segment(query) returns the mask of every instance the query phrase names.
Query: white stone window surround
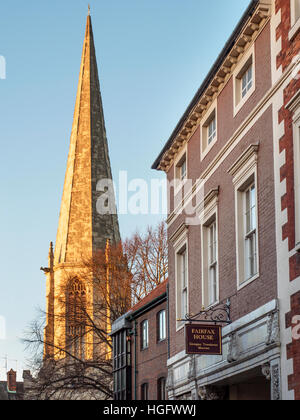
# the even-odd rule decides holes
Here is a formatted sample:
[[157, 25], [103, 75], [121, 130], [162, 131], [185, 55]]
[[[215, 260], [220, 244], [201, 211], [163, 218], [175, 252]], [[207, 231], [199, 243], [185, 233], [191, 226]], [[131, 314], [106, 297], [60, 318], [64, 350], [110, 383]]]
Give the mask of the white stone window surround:
[[[248, 100], [255, 90], [256, 86], [255, 82], [256, 78], [255, 63], [255, 44], [253, 44], [248, 50], [235, 69], [233, 73], [233, 112], [234, 118]], [[247, 92], [243, 98], [242, 96], [242, 89], [241, 85], [243, 76], [250, 66], [252, 66], [252, 86]]]
[[[228, 171], [233, 177], [233, 181], [235, 192], [235, 217], [236, 239], [236, 259], [237, 281], [237, 290], [242, 289], [255, 280], [260, 276], [259, 259], [259, 245], [258, 204], [258, 194], [257, 171], [257, 162], [259, 146], [259, 143], [248, 146], [248, 148], [231, 167]], [[245, 263], [245, 221], [243, 209], [243, 194], [247, 187], [254, 183], [256, 187], [256, 241], [257, 263], [257, 273], [252, 277], [246, 280], [245, 271], [246, 270]]]
[[300, 0], [290, 0], [291, 18], [291, 28], [289, 32], [289, 40], [293, 40], [292, 39], [300, 29]]
[[294, 160], [294, 183], [295, 205], [295, 236], [296, 250], [300, 251], [300, 91], [296, 93], [296, 94], [287, 105], [286, 108], [290, 110], [293, 114], [293, 138]]
[[[204, 200], [204, 207], [203, 212], [200, 216], [201, 232], [201, 255], [202, 277], [202, 306], [206, 308], [216, 305], [219, 301], [219, 252], [218, 229], [218, 199], [219, 189], [215, 189], [208, 193]], [[217, 290], [216, 297], [216, 301], [210, 304], [208, 303], [209, 299], [208, 291], [209, 279], [208, 254], [208, 229], [214, 221], [216, 224], [216, 259], [217, 263], [216, 276]]]
[[[216, 98], [213, 102], [210, 107], [202, 118], [202, 120], [200, 128], [200, 157], [201, 161], [202, 161], [216, 143], [218, 139], [218, 127], [217, 112], [217, 108], [218, 98]], [[208, 145], [208, 134], [209, 124], [213, 121], [211, 120], [215, 119], [216, 133], [211, 142]]]
[[177, 332], [184, 328], [185, 323], [177, 320], [182, 318], [181, 307], [181, 288], [179, 282], [181, 279], [179, 272], [179, 259], [181, 256], [183, 250], [185, 250], [187, 259], [186, 261], [187, 267], [186, 266], [187, 277], [186, 281], [187, 285], [187, 312], [189, 312], [189, 259], [188, 236], [188, 227], [183, 223], [176, 232], [171, 236], [169, 240], [173, 247], [175, 255], [175, 291], [176, 313], [176, 332]]

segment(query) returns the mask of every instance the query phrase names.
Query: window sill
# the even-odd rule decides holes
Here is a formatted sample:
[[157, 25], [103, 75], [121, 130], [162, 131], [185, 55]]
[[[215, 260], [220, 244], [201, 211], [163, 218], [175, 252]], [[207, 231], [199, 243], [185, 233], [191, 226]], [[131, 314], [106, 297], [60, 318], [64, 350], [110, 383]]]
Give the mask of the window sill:
[[203, 161], [203, 160], [207, 155], [216, 143], [217, 141], [217, 137], [203, 150], [201, 150], [201, 161]]
[[177, 333], [181, 331], [183, 328], [184, 330], [185, 324], [184, 322], [179, 323], [177, 320], [176, 333]]
[[253, 85], [252, 87], [247, 93], [239, 102], [238, 104], [234, 106], [234, 117], [236, 117], [236, 116], [243, 107], [245, 104], [249, 99], [252, 95], [254, 93], [255, 89], [254, 81], [253, 80]]
[[244, 281], [238, 285], [237, 291], [238, 290], [240, 290], [247, 286], [251, 283], [255, 281], [255, 280], [259, 278], [259, 273], [256, 274], [256, 275], [249, 279]]
[[221, 303], [220, 302], [218, 299], [217, 301], [208, 305], [204, 307], [204, 310], [207, 311], [212, 309]]
[[294, 24], [289, 32], [289, 39], [290, 41], [295, 37], [298, 32], [300, 28], [300, 17]]

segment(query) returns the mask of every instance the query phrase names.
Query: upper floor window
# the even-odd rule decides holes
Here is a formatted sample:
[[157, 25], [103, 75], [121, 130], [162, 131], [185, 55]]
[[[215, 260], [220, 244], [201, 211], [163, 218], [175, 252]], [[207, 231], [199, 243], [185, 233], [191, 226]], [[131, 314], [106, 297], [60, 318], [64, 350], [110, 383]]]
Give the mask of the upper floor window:
[[256, 237], [257, 227], [256, 223], [257, 219], [256, 214], [256, 187], [254, 183], [246, 189], [244, 193], [245, 207], [245, 225], [246, 227], [244, 235], [245, 245], [245, 280], [251, 279], [253, 277], [257, 274], [257, 254]]
[[166, 339], [167, 334], [166, 333], [166, 312], [167, 311], [163, 310], [158, 313], [157, 325], [158, 323], [158, 341], [162, 341]]
[[182, 182], [186, 179], [187, 175], [187, 167], [186, 154], [184, 154], [176, 165], [175, 172], [176, 170], [175, 176], [177, 180], [177, 181]]
[[209, 269], [208, 282], [208, 286], [209, 304], [211, 305], [217, 301], [217, 250], [216, 227], [216, 222], [214, 221], [208, 228], [208, 243], [209, 249], [208, 258], [209, 256], [208, 265]]
[[201, 129], [202, 137], [201, 147], [202, 151], [202, 158], [206, 155], [217, 139], [217, 125], [216, 108], [214, 108], [209, 114], [208, 118], [205, 121], [202, 126], [202, 131]]
[[141, 327], [141, 346], [142, 350], [145, 349], [147, 349], [149, 345], [149, 335], [148, 320], [146, 320], [142, 322]]
[[202, 227], [202, 239], [201, 243], [202, 261], [202, 303], [204, 307], [208, 307], [218, 302], [219, 297], [218, 274], [218, 225], [217, 221], [218, 207], [218, 190], [213, 190], [204, 201], [206, 203], [204, 207], [203, 218], [201, 221]]
[[184, 159], [179, 169], [180, 173], [180, 180], [182, 181], [186, 178], [187, 170], [186, 159]]
[[207, 128], [208, 132], [208, 145], [211, 144], [216, 137], [216, 120], [215, 115], [209, 124]]
[[288, 108], [292, 113], [293, 117], [293, 136], [294, 166], [294, 184], [295, 206], [295, 243], [298, 251], [300, 248], [300, 92], [298, 91], [295, 95], [291, 102], [288, 106]]
[[114, 389], [114, 400], [125, 400], [129, 398], [130, 392], [130, 387], [127, 386], [130, 382], [130, 366], [131, 362], [130, 357], [130, 343], [127, 339], [127, 334], [124, 330], [119, 332], [113, 336], [113, 367]]
[[187, 251], [185, 247], [181, 252], [177, 254], [177, 266], [178, 264], [177, 271], [178, 274], [177, 279], [177, 284], [178, 298], [177, 300], [178, 316], [183, 319], [185, 318], [188, 312], [188, 276], [187, 255]]
[[253, 86], [253, 61], [252, 54], [244, 66], [243, 66], [241, 70], [238, 74], [236, 78], [235, 85], [236, 99], [235, 97], [236, 105], [238, 105], [244, 99], [251, 90]]
[[244, 98], [249, 90], [251, 89], [253, 82], [253, 78], [252, 80], [253, 75], [253, 71], [252, 64], [250, 64], [250, 65], [244, 73], [241, 78], [242, 99], [243, 98]]
[[255, 52], [253, 46], [246, 54], [238, 65], [234, 71], [234, 114], [235, 116], [255, 90], [255, 73], [254, 56]]
[[300, 28], [300, 0], [290, 0], [291, 18], [291, 28], [289, 34], [289, 38], [290, 40], [295, 37], [295, 36], [298, 32]]
[[294, 4], [294, 22], [296, 22], [300, 17], [300, 0], [292, 0], [292, 1]]
[[259, 233], [258, 218], [257, 167], [259, 144], [251, 144], [231, 167], [228, 171], [233, 177], [233, 181], [235, 188], [236, 210], [235, 214], [236, 234], [237, 279], [237, 287], [240, 289], [256, 279], [259, 275]]

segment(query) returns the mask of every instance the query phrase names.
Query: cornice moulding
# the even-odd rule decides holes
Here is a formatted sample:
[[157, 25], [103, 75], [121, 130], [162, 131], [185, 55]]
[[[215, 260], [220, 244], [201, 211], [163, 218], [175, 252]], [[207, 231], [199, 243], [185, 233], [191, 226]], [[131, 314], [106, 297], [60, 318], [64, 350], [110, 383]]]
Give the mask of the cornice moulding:
[[236, 161], [228, 170], [227, 172], [234, 177], [236, 176], [236, 175], [245, 165], [253, 156], [256, 160], [259, 148], [259, 143], [257, 143], [249, 146], [247, 149]]
[[245, 53], [255, 41], [270, 19], [270, 14], [271, 6], [265, 2], [260, 2], [257, 7], [254, 13], [244, 27], [231, 50], [225, 58], [222, 65], [217, 70], [209, 85], [196, 104], [190, 113], [178, 134], [170, 147], [163, 156], [157, 169], [167, 172], [172, 165], [176, 151], [173, 146], [176, 141], [182, 144], [190, 139], [198, 128], [200, 121], [204, 116], [211, 104], [221, 92], [232, 75], [235, 68]]

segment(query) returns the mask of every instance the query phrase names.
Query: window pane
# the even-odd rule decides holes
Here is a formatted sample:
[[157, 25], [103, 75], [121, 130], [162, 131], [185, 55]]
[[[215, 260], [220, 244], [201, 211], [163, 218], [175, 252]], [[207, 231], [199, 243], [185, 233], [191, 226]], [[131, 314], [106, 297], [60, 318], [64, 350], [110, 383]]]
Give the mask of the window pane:
[[208, 128], [208, 144], [209, 144], [213, 141], [216, 136], [216, 120], [214, 117], [213, 120], [209, 123]]
[[300, 17], [300, 0], [295, 0], [295, 20], [298, 20]]
[[166, 311], [161, 311], [159, 314], [159, 340], [161, 340], [161, 341], [166, 339]]
[[180, 169], [181, 180], [183, 180], [185, 178], [186, 174], [186, 161], [184, 161], [181, 166]]
[[184, 318], [187, 314], [187, 294], [185, 289], [182, 293], [182, 317]]
[[250, 66], [243, 75], [241, 80], [242, 90], [242, 98], [244, 97], [251, 88], [252, 87], [253, 73], [252, 65], [250, 65]]
[[148, 322], [147, 320], [142, 323], [142, 348], [144, 349], [148, 347]]
[[166, 379], [164, 378], [160, 378], [158, 381], [158, 394], [157, 396], [158, 400], [162, 400], [160, 401], [166, 400]]
[[216, 302], [217, 292], [216, 272], [216, 267], [215, 265], [211, 267], [209, 273], [209, 303], [210, 305]]

